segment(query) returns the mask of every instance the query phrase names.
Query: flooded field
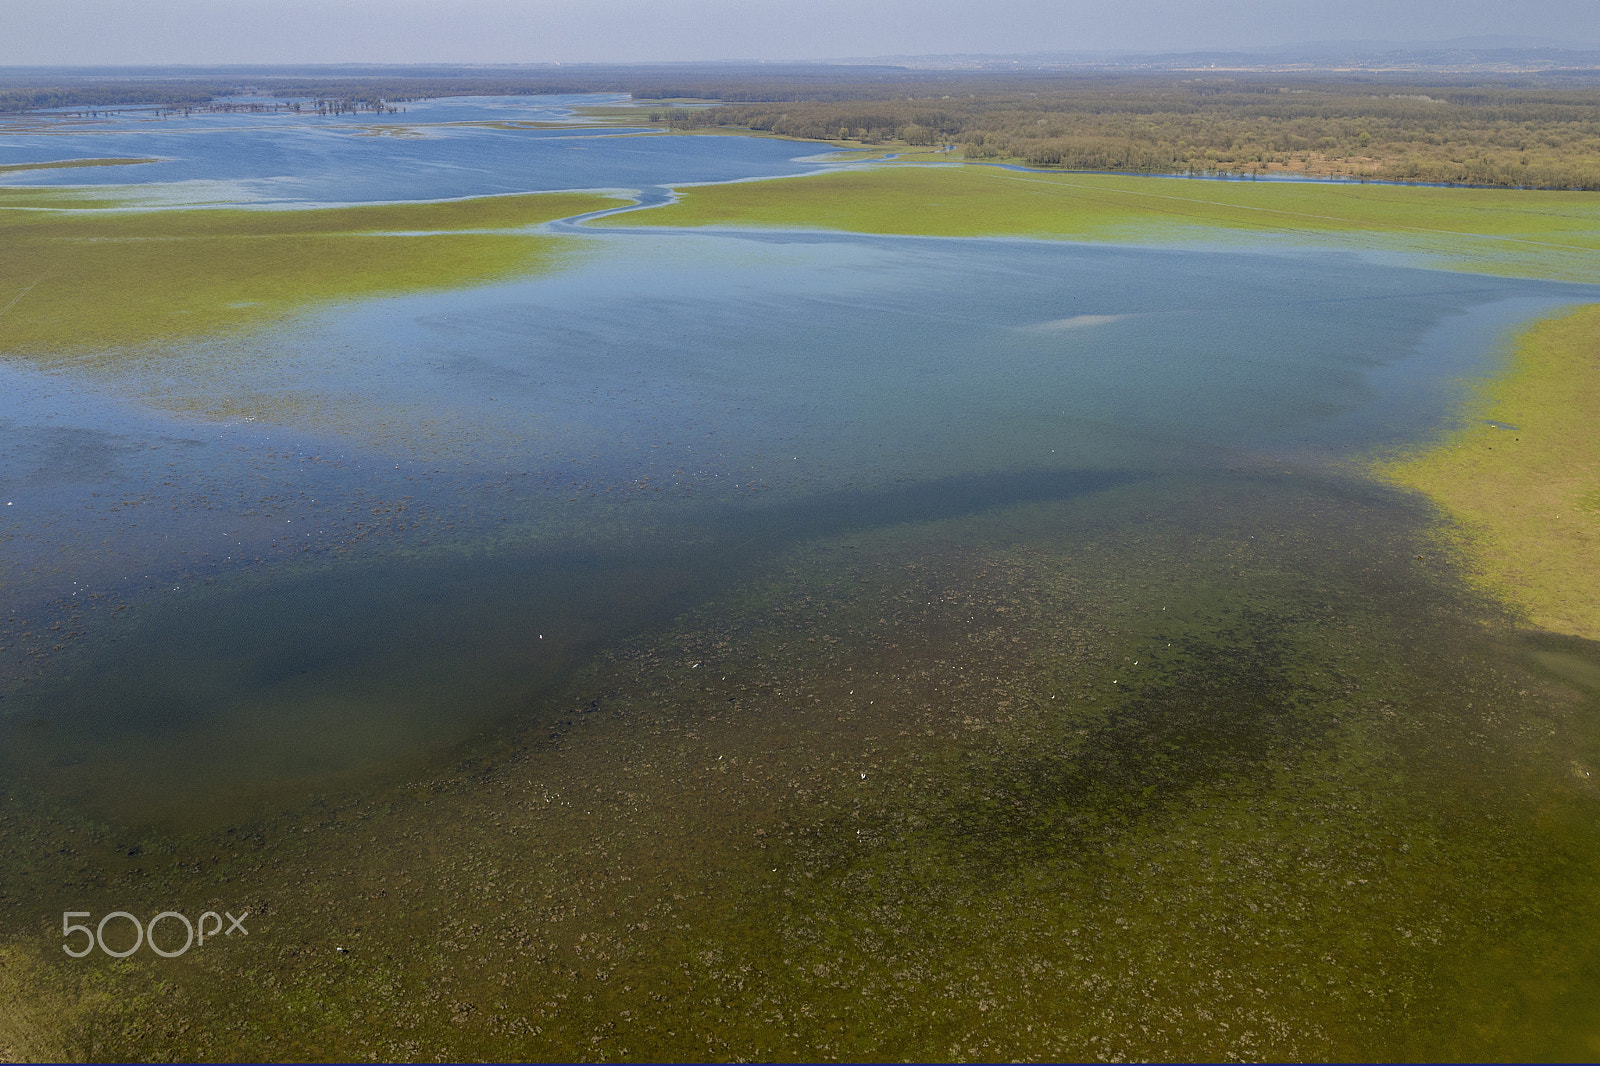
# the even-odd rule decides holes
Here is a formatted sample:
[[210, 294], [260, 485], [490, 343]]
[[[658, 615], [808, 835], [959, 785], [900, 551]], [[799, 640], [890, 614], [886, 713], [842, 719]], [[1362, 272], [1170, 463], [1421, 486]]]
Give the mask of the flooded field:
[[[1458, 1058], [1591, 1057], [1600, 1045], [1596, 990], [1600, 656], [1592, 642], [1526, 629], [1510, 609], [1469, 587], [1427, 504], [1368, 477], [1366, 463], [1452, 426], [1468, 379], [1495, 371], [1523, 322], [1596, 298], [1596, 287], [1425, 270], [1317, 247], [1122, 247], [1041, 241], [627, 229], [623, 215], [604, 231], [558, 223], [536, 268], [480, 285], [309, 304], [288, 319], [60, 357], [9, 349], [0, 376], [0, 1058]], [[0, 162], [162, 156], [151, 137], [208, 144], [122, 197], [142, 206], [235, 181], [238, 202], [436, 199], [507, 191], [613, 190], [801, 172], [825, 146], [736, 138], [573, 134], [596, 151], [555, 163], [551, 129], [574, 101], [444, 102], [417, 136], [370, 137], [297, 177], [243, 150], [263, 137], [353, 139], [351, 126], [160, 122], [0, 136]], [[115, 923], [83, 959], [61, 952], [62, 912], [249, 913], [248, 930], [163, 958]], [[27, 171], [52, 185], [131, 180], [125, 166]], [[408, 155], [420, 140], [457, 154], [434, 175]]]

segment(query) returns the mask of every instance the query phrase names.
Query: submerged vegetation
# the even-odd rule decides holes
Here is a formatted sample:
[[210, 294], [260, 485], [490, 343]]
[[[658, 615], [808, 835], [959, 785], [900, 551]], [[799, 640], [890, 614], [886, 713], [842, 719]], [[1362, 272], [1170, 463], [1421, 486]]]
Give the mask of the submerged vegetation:
[[[26, 1058], [217, 1058], [794, 1059], [1232, 1059], [1583, 1057], [1596, 1034], [1592, 1012], [1565, 1003], [1593, 990], [1587, 947], [1596, 930], [1593, 708], [1561, 681], [1529, 675], [1481, 602], [1453, 588], [1423, 539], [1395, 525], [1382, 492], [1270, 474], [1193, 486], [1163, 480], [1106, 494], [804, 541], [666, 628], [613, 644], [526, 710], [515, 726], [434, 773], [353, 794], [323, 793], [305, 810], [174, 835], [158, 826], [109, 826], [37, 810], [18, 796], [0, 822], [12, 940], [0, 956], [0, 997], [55, 1005], [53, 1013], [0, 1012], [0, 1046]], [[68, 960], [57, 948], [63, 884], [75, 909], [249, 908], [252, 933], [173, 960]]]

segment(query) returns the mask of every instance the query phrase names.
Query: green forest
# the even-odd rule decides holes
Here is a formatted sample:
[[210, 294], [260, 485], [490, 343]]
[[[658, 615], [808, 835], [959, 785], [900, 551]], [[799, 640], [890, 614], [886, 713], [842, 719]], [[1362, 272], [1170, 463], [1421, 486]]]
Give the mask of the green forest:
[[1600, 90], [1592, 87], [1533, 87], [1515, 84], [1423, 85], [1355, 80], [1102, 77], [1028, 88], [996, 83], [961, 94], [905, 94], [845, 101], [794, 101], [664, 109], [651, 118], [672, 128], [740, 127], [789, 137], [859, 142], [864, 145], [953, 145], [968, 159], [1013, 162], [1037, 167], [1151, 173], [1296, 173], [1378, 180], [1571, 189], [1600, 189]]

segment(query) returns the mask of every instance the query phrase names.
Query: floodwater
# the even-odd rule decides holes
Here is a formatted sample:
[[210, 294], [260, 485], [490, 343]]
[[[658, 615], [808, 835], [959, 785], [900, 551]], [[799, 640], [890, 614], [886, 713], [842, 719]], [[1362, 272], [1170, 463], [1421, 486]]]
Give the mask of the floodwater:
[[[1469, 379], [1495, 369], [1517, 324], [1600, 294], [1600, 289], [1396, 267], [1322, 250], [1172, 250], [1035, 242], [606, 230], [557, 272], [464, 291], [378, 300], [308, 315], [264, 335], [178, 344], [115, 375], [0, 368], [0, 500], [6, 963], [28, 981], [0, 989], [63, 1021], [0, 1028], [0, 1051], [89, 1056], [784, 1058], [1584, 1057], [1595, 1035], [1597, 663], [1584, 642], [1525, 631], [1466, 586], [1425, 505], [1367, 480], [1361, 462], [1447, 428]], [[813, 146], [726, 137], [619, 137], [474, 126], [354, 140], [347, 126], [229, 115], [0, 140], [0, 151], [139, 156], [182, 142], [162, 179], [41, 170], [39, 181], [231, 181], [251, 200], [399, 199], [552, 188], [625, 188], [802, 171]], [[177, 959], [67, 960], [56, 952], [61, 910], [199, 911], [231, 905], [259, 915], [249, 937]], [[436, 102], [434, 121], [558, 119], [572, 100]], [[225, 1026], [193, 1024], [251, 990]]]

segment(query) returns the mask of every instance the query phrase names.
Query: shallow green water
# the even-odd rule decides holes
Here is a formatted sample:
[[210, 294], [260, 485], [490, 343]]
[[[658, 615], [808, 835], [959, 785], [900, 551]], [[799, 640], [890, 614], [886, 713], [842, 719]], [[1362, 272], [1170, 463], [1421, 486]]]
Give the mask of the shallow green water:
[[498, 732], [396, 782], [326, 792], [293, 810], [184, 833], [77, 820], [27, 801], [7, 807], [13, 913], [67, 891], [74, 909], [250, 908], [252, 937], [167, 962], [69, 964], [39, 952], [6, 960], [69, 1019], [61, 1053], [232, 1056], [260, 1048], [308, 1057], [1182, 1058], [1585, 1056], [1591, 1053], [1594, 931], [1596, 696], [1538, 667], [1541, 657], [1594, 670], [1592, 648], [1525, 639], [1456, 585], [1405, 502], [1340, 479], [1281, 473], [1133, 484], [1091, 497], [993, 508], [974, 515], [800, 539], [745, 571], [721, 595], [582, 659]]

